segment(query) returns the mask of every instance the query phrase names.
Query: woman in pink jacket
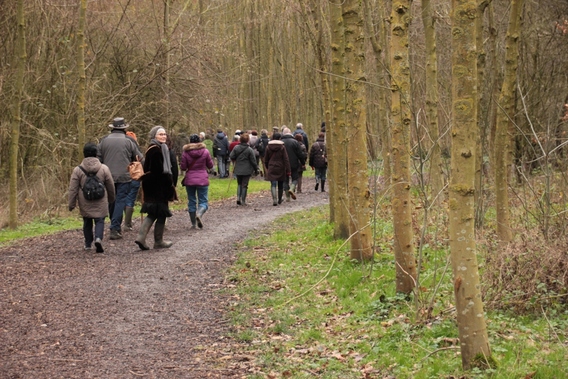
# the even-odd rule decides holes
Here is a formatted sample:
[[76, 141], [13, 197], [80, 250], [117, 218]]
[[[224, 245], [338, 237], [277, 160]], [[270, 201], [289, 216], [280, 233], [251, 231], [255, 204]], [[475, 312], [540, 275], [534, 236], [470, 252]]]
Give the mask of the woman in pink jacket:
[[208, 171], [213, 168], [213, 161], [208, 150], [197, 134], [190, 135], [190, 143], [183, 146], [183, 151], [180, 166], [181, 170], [185, 172], [184, 178], [182, 182], [186, 189], [188, 198], [188, 210], [193, 230], [196, 226], [203, 229], [203, 223], [202, 219], [203, 215], [208, 209], [208, 194], [209, 178]]

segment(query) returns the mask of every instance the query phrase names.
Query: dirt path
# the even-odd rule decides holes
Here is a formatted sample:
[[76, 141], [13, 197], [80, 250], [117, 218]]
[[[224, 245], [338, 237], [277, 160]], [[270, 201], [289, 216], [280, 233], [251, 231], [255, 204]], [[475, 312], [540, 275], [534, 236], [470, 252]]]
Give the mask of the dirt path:
[[[298, 200], [274, 208], [269, 193], [250, 196], [249, 207], [237, 207], [234, 200], [213, 204], [204, 217], [205, 228], [201, 230], [188, 230], [189, 218], [186, 212], [177, 212], [168, 222], [165, 237], [175, 243], [171, 249], [140, 251], [134, 243], [136, 232], [125, 233], [125, 239], [118, 241], [104, 241], [106, 252], [102, 254], [82, 250], [82, 232], [78, 230], [65, 232], [52, 236], [29, 239], [12, 246], [0, 249], [0, 378], [244, 378], [249, 370], [249, 357], [239, 353], [238, 344], [229, 338], [230, 326], [225, 314], [230, 300], [218, 291], [224, 287], [224, 271], [235, 259], [234, 244], [252, 231], [264, 228], [279, 215], [327, 203], [328, 195], [313, 191], [314, 179], [304, 179], [304, 193], [298, 195]], [[135, 226], [136, 231], [141, 220], [137, 220]]]

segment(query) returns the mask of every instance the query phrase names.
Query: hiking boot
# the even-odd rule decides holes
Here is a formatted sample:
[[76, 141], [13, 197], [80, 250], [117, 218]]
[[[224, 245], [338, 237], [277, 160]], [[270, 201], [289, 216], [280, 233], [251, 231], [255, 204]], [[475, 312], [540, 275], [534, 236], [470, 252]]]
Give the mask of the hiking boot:
[[104, 253], [104, 249], [102, 245], [102, 242], [100, 238], [96, 238], [95, 242], [96, 252], [97, 253]]
[[118, 240], [123, 238], [123, 237], [120, 231], [116, 230], [111, 230], [110, 233], [110, 240]]

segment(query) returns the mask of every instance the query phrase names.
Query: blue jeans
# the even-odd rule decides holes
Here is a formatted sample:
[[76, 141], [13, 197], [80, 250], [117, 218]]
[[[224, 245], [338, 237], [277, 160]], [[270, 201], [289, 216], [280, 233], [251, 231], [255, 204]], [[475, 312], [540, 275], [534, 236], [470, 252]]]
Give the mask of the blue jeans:
[[130, 184], [130, 190], [127, 196], [126, 200], [125, 205], [130, 207], [134, 207], [135, 203], [139, 190], [140, 186], [140, 182], [135, 180], [132, 180]]
[[315, 168], [315, 172], [316, 182], [318, 183], [322, 180], [326, 180], [326, 174], [327, 168], [325, 167], [321, 168]]
[[121, 224], [122, 222], [124, 209], [126, 205], [126, 200], [128, 195], [130, 191], [130, 181], [125, 183], [115, 183], [115, 189], [116, 195], [114, 203], [109, 203], [109, 212], [111, 220], [110, 230], [121, 232]]
[[[105, 217], [95, 218], [83, 217], [83, 231], [85, 243], [85, 247], [91, 247], [92, 243], [93, 243], [94, 239], [99, 238], [103, 241], [104, 231], [104, 221]], [[93, 222], [94, 224], [94, 236], [93, 233]]]
[[198, 208], [204, 208], [204, 213], [208, 208], [208, 186], [185, 186], [186, 190], [188, 199], [188, 212], [196, 212]]

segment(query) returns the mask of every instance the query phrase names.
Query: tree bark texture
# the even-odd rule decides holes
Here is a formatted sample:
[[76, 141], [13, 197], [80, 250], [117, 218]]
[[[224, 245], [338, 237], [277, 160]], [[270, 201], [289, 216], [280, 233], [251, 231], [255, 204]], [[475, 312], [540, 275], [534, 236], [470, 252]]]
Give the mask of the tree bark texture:
[[451, 179], [449, 192], [450, 240], [451, 257], [454, 280], [454, 291], [456, 299], [456, 311], [463, 368], [468, 369], [475, 365], [485, 363], [485, 359], [491, 356], [480, 289], [474, 222], [475, 158], [477, 135], [478, 131], [476, 114], [477, 110], [476, 71], [477, 53], [475, 43], [476, 0], [452, 0], [452, 96], [453, 102]]
[[392, 206], [394, 230], [394, 250], [396, 265], [396, 291], [403, 293], [411, 293], [416, 284], [416, 259], [414, 255], [413, 230], [412, 226], [410, 160], [410, 127], [411, 123], [409, 50], [408, 29], [411, 17], [409, 0], [395, 0], [392, 5], [391, 18], [391, 67], [392, 77], [391, 81], [392, 91], [391, 118], [392, 148], [392, 158], [393, 164], [392, 179], [393, 191]]

